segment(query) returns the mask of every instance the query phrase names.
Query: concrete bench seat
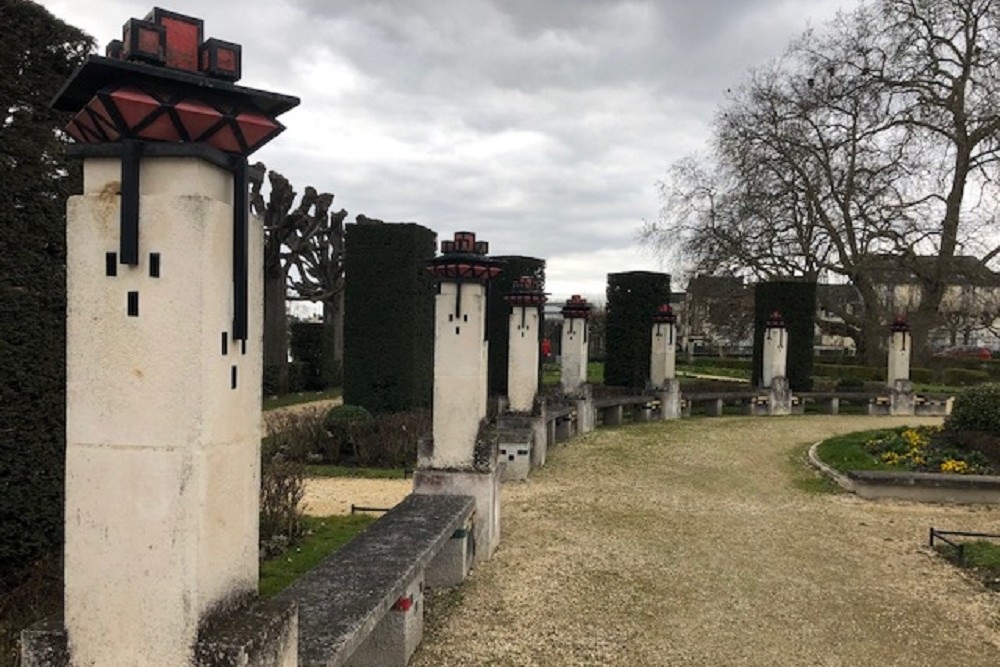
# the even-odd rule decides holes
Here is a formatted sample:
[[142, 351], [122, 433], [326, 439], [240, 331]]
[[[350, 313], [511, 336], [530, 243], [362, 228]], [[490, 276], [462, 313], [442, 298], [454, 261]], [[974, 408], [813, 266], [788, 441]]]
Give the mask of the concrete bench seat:
[[471, 566], [474, 549], [471, 526], [475, 499], [468, 496], [412, 494], [361, 533], [278, 595], [274, 600], [293, 602], [298, 606], [298, 651], [300, 667], [322, 667], [379, 665], [385, 667], [405, 665], [422, 637], [423, 586], [444, 587], [461, 583]]

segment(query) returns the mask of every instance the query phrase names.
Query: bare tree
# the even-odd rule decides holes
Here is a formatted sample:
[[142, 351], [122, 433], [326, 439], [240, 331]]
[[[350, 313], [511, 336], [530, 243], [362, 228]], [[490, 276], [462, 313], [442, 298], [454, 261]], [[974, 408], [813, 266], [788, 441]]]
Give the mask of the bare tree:
[[348, 214], [345, 209], [331, 214], [327, 212], [335, 196], [325, 193], [315, 198], [313, 217], [318, 224], [297, 227], [295, 237], [290, 246], [289, 261], [294, 270], [288, 272], [288, 286], [297, 299], [318, 302], [323, 305], [323, 357], [322, 380], [326, 386], [335, 386], [341, 381], [343, 358], [343, 325], [344, 253], [344, 221]]
[[[287, 393], [289, 386], [287, 358], [288, 342], [286, 306], [286, 285], [291, 264], [290, 259], [307, 246], [311, 238], [328, 222], [327, 211], [334, 195], [319, 195], [313, 187], [306, 188], [298, 207], [292, 209], [297, 194], [287, 179], [277, 172], [269, 171], [270, 192], [266, 203], [259, 182], [253, 185], [250, 200], [251, 210], [263, 219], [265, 236], [264, 263], [264, 370], [275, 373], [276, 390], [280, 393]], [[254, 168], [261, 170], [267, 169], [259, 162]]]
[[677, 163], [660, 186], [664, 204], [659, 220], [644, 229], [645, 241], [681, 253], [694, 269], [711, 273], [727, 272], [763, 278], [791, 275], [842, 276], [858, 290], [863, 309], [842, 314], [841, 332], [855, 338], [859, 352], [874, 361], [891, 313], [880, 299], [876, 274], [888, 256], [915, 276], [921, 296], [911, 315], [915, 342], [922, 346], [938, 318], [951, 263], [958, 253], [976, 254], [984, 264], [996, 259], [999, 249], [985, 245], [986, 212], [980, 202], [993, 191], [1000, 125], [999, 116], [1000, 0], [880, 0], [839, 17], [820, 33], [809, 32], [794, 42], [782, 59], [750, 74], [744, 84], [732, 91], [716, 118], [710, 155]]

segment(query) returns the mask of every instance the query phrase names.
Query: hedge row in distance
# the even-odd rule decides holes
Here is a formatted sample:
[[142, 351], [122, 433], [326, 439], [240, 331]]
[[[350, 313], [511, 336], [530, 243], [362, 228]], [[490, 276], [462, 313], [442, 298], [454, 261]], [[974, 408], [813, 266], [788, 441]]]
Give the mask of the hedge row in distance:
[[652, 317], [660, 305], [670, 302], [670, 275], [657, 272], [633, 271], [629, 272], [608, 274], [607, 299], [605, 385], [644, 388], [649, 378]]
[[344, 403], [364, 407], [373, 413], [396, 412], [431, 407], [433, 382], [434, 308], [435, 285], [424, 263], [436, 253], [436, 235], [432, 230], [413, 223], [373, 224], [354, 224], [346, 226], [345, 243]]
[[[500, 274], [488, 283], [487, 314], [487, 335], [489, 342], [489, 350], [488, 365], [490, 394], [507, 395], [509, 349], [509, 315], [511, 307], [502, 299], [510, 290], [513, 283], [523, 276], [531, 276], [537, 280], [544, 290], [545, 268], [545, 260], [526, 256], [497, 256], [491, 258], [503, 262]], [[544, 327], [539, 326], [538, 336], [540, 345]]]
[[816, 290], [815, 281], [789, 279], [759, 283], [755, 286], [753, 360], [752, 383], [754, 387], [759, 387], [762, 380], [764, 332], [766, 321], [774, 311], [780, 312], [786, 324], [788, 339], [788, 349], [786, 371], [791, 391], [808, 391], [812, 389], [813, 353], [815, 332]]

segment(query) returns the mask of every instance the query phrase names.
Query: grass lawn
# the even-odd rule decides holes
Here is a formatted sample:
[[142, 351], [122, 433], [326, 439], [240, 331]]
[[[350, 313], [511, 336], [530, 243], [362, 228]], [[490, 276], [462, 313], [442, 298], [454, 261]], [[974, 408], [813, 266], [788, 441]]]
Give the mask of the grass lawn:
[[359, 514], [343, 516], [319, 517], [303, 517], [306, 535], [299, 544], [279, 556], [261, 563], [259, 590], [261, 597], [268, 598], [274, 596], [343, 545], [369, 525], [376, 517]]
[[[561, 375], [560, 365], [556, 363], [544, 363], [542, 373], [542, 385], [556, 385], [560, 383]], [[604, 362], [588, 362], [587, 382], [594, 384], [603, 384], [604, 380]]]
[[994, 590], [1000, 590], [1000, 542], [979, 539], [974, 541], [966, 542], [963, 546], [964, 556], [962, 564], [957, 563], [957, 549], [945, 543], [939, 543], [935, 547], [939, 552], [957, 565], [972, 571], [986, 586]]
[[278, 396], [265, 397], [263, 401], [263, 410], [266, 411], [288, 406], [293, 405], [337, 398], [342, 395], [342, 389], [338, 387], [320, 391], [295, 393]]
[[828, 465], [842, 472], [850, 470], [898, 470], [898, 467], [894, 467], [877, 460], [863, 448], [865, 443], [885, 430], [872, 430], [853, 433], [828, 439], [820, 444], [817, 450], [818, 457]]
[[330, 477], [353, 478], [382, 479], [402, 479], [407, 477], [411, 472], [398, 468], [375, 468], [320, 464], [311, 464], [306, 466], [306, 477]]

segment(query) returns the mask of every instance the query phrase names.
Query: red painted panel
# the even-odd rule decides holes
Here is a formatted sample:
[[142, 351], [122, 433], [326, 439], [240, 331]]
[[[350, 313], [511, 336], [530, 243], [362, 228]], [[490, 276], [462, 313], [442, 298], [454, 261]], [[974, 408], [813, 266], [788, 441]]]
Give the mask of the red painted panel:
[[184, 21], [173, 17], [161, 16], [158, 22], [166, 28], [166, 66], [194, 71], [198, 71], [198, 48], [200, 44], [200, 25]]
[[175, 107], [187, 132], [193, 141], [201, 140], [206, 131], [218, 123], [222, 116], [217, 110], [206, 104], [191, 100], [186, 100], [176, 104]]
[[149, 95], [135, 88], [123, 88], [110, 93], [110, 97], [127, 124], [128, 128], [134, 127], [160, 106], [158, 101]]
[[221, 128], [210, 137], [207, 142], [210, 145], [223, 151], [242, 154], [243, 152], [242, 148], [230, 125], [228, 124]]
[[148, 126], [138, 133], [139, 138], [161, 141], [174, 142], [179, 142], [181, 138], [176, 128], [170, 119], [168, 114], [164, 113]]
[[275, 121], [267, 117], [257, 113], [251, 112], [243, 112], [237, 118], [238, 124], [250, 150], [253, 151], [256, 147], [261, 145], [274, 136], [276, 132], [280, 130], [280, 125]]

